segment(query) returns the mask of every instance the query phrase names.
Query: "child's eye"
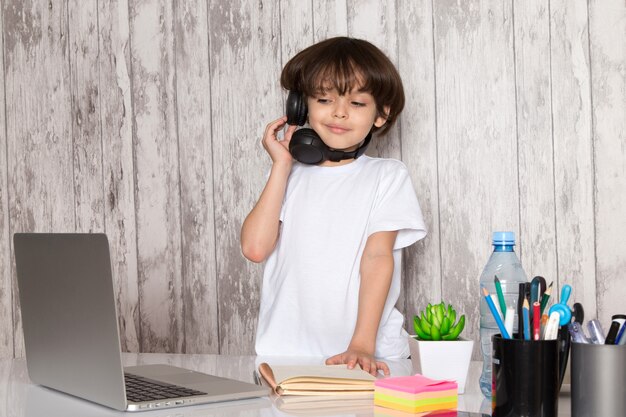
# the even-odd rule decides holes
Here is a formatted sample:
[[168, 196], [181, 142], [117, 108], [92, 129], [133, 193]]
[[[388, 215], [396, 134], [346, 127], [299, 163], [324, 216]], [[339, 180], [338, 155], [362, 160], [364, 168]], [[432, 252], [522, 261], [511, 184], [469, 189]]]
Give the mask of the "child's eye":
[[319, 98], [318, 97], [317, 102], [322, 104], [326, 104], [330, 102], [330, 100], [325, 98]]
[[362, 107], [366, 106], [366, 104], [361, 102], [353, 101], [352, 104], [353, 105], [357, 107]]

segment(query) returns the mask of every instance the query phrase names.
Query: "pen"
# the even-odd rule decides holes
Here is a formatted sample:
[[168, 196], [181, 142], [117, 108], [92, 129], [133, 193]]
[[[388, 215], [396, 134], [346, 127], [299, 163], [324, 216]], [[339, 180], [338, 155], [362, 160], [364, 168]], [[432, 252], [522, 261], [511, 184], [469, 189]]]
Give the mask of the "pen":
[[626, 322], [626, 315], [622, 314], [617, 314], [612, 316], [612, 321], [615, 321], [619, 323], [620, 325], [621, 326], [625, 324]]
[[616, 339], [616, 344], [621, 345], [626, 345], [626, 333], [625, 328], [626, 330], [626, 324], [623, 324], [618, 334], [618, 336]]
[[575, 321], [581, 324], [583, 323], [584, 319], [584, 309], [581, 303], [575, 302], [572, 307], [572, 311], [573, 321]]
[[492, 314], [494, 317], [503, 338], [507, 339], [511, 338], [506, 329], [497, 311], [496, 307], [491, 298], [487, 289], [483, 287], [482, 290], [486, 301]]
[[601, 324], [597, 319], [593, 319], [587, 323], [587, 325], [591, 342], [595, 344], [604, 344], [605, 340], [604, 332], [602, 328]]
[[580, 323], [578, 322], [573, 322], [569, 324], [568, 329], [573, 341], [576, 343], [583, 343], [587, 344], [590, 343], [586, 336], [582, 327]]
[[626, 321], [626, 315], [621, 314], [617, 314], [612, 316], [612, 321], [611, 326], [607, 335], [605, 342], [605, 344], [614, 344], [616, 345], [620, 343], [619, 337], [622, 330]]
[[540, 308], [540, 304], [537, 300], [533, 304], [533, 339], [536, 340], [540, 340], [541, 319]]
[[517, 306], [518, 326], [518, 337], [523, 340], [523, 304], [525, 299], [526, 289], [526, 283], [519, 283], [519, 290]]
[[546, 329], [549, 318], [548, 314], [543, 313], [541, 317], [541, 326], [542, 330], [541, 337], [543, 339], [545, 339], [545, 329]]
[[500, 310], [502, 314], [503, 319], [506, 319], [506, 311], [507, 309], [501, 285], [499, 278], [496, 275], [494, 280], [496, 291], [499, 302]]
[[544, 332], [544, 340], [553, 340], [557, 338], [558, 331], [560, 318], [560, 314], [555, 311], [550, 314], [549, 319]]
[[546, 307], [551, 294], [553, 282], [551, 282], [548, 288], [543, 294], [541, 301], [541, 314], [543, 314]]
[[530, 340], [530, 327], [529, 320], [530, 322], [529, 315], [529, 309], [528, 300], [525, 299], [523, 305], [523, 320], [524, 324], [523, 326], [524, 340]]
[[[540, 276], [536, 276], [531, 280], [530, 299], [529, 297], [531, 307], [535, 301], [541, 301], [541, 295], [546, 289], [546, 282], [544, 278]], [[531, 318], [534, 317], [534, 311], [530, 310]]]
[[571, 337], [568, 331], [568, 327], [566, 324], [565, 326], [561, 325], [557, 330], [555, 337], [558, 341], [559, 349], [559, 375], [564, 375], [567, 366], [570, 349], [571, 341]]
[[611, 325], [607, 334], [604, 345], [605, 344], [607, 345], [611, 345], [615, 344], [616, 338], [620, 327], [620, 323], [616, 321], [612, 321]]

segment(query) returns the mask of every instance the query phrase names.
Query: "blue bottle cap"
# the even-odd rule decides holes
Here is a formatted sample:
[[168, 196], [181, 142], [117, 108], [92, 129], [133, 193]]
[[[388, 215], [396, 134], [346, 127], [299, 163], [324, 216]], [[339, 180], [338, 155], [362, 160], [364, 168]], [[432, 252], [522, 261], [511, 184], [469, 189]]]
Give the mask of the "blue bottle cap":
[[492, 233], [492, 245], [515, 245], [515, 233], [510, 231], [497, 231]]

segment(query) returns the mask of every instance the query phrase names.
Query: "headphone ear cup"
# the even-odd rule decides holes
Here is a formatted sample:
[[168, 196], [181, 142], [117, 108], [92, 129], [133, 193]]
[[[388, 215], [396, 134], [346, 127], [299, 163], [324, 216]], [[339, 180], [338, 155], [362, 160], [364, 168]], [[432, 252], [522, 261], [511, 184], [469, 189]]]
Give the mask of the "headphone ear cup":
[[305, 164], [316, 165], [328, 160], [329, 149], [319, 136], [313, 129], [304, 128], [295, 131], [289, 143], [289, 150], [292, 156], [298, 161]]
[[306, 100], [300, 92], [290, 91], [287, 99], [286, 106], [287, 124], [293, 125], [303, 126], [306, 122], [308, 109], [307, 108]]

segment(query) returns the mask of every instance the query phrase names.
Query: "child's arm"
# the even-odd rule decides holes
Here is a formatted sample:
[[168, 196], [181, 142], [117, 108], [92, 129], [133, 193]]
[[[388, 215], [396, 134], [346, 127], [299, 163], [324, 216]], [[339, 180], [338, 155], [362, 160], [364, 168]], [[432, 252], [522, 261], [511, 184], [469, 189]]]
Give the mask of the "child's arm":
[[381, 369], [385, 375], [389, 375], [389, 368], [384, 362], [376, 361], [374, 356], [375, 350], [376, 338], [380, 321], [390, 286], [394, 267], [393, 249], [398, 231], [386, 231], [372, 234], [367, 240], [361, 261], [360, 268], [361, 281], [359, 295], [358, 313], [356, 327], [349, 346], [346, 351], [327, 359], [326, 364], [347, 364], [349, 368], [353, 368], [357, 363], [366, 371], [374, 375]]
[[272, 160], [272, 166], [270, 174], [264, 189], [256, 204], [243, 223], [241, 233], [241, 245], [244, 256], [254, 262], [263, 262], [272, 252], [277, 242], [280, 224], [279, 217], [288, 178], [290, 173], [293, 160], [288, 150], [288, 145], [296, 126], [290, 126], [285, 133], [284, 140], [278, 140], [277, 133], [285, 126], [287, 118], [283, 117], [268, 124], [265, 131], [262, 143]]

